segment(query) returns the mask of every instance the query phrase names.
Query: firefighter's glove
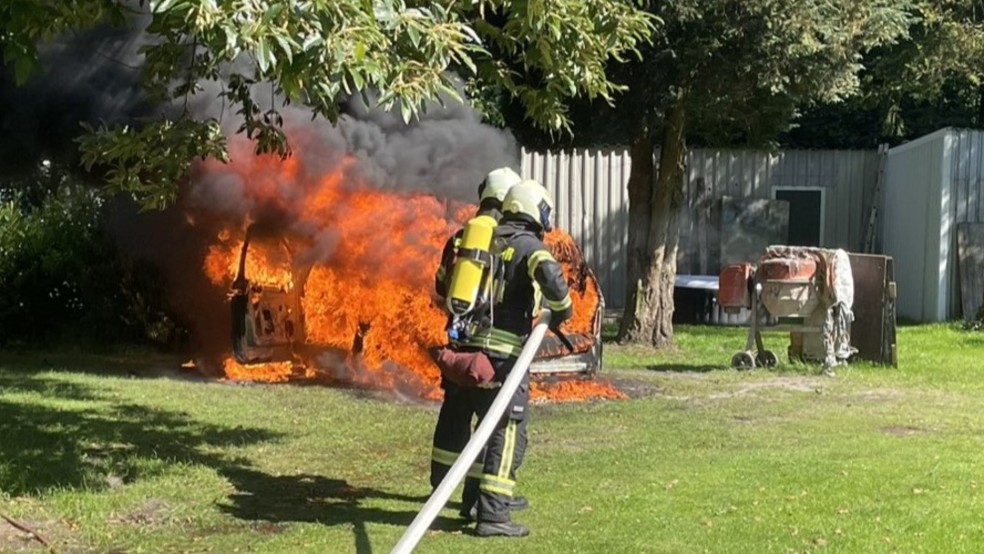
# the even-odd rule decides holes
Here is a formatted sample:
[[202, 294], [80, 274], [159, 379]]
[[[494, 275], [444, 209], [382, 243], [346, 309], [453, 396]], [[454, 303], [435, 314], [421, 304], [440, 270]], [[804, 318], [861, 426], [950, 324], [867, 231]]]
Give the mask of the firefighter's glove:
[[559, 329], [563, 323], [567, 321], [572, 315], [573, 311], [571, 306], [566, 306], [568, 307], [558, 310], [551, 310], [551, 316], [550, 325], [552, 329]]
[[562, 330], [557, 326], [551, 325], [550, 329], [554, 334], [557, 338], [571, 354], [575, 353], [575, 348], [574, 346]]

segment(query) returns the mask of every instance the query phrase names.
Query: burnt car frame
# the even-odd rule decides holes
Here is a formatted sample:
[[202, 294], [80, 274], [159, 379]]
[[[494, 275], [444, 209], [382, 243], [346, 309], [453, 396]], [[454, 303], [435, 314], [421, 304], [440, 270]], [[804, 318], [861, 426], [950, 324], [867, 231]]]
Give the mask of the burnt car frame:
[[[293, 273], [295, 284], [290, 288], [251, 281], [247, 273], [247, 254], [253, 240], [252, 227], [247, 231], [239, 257], [236, 275], [229, 292], [232, 320], [232, 347], [234, 358], [243, 366], [296, 359], [298, 354], [315, 353], [328, 347], [307, 342], [302, 301], [304, 286], [312, 266], [294, 266]], [[530, 367], [531, 375], [540, 377], [564, 375], [585, 378], [593, 377], [601, 369], [603, 351], [601, 334], [604, 299], [593, 275], [582, 275], [579, 286], [593, 286], [598, 299], [598, 306], [592, 317], [590, 333], [566, 334], [566, 340], [576, 348], [574, 352], [552, 331], [548, 331]], [[366, 328], [353, 329], [352, 352], [360, 352], [362, 345], [362, 338]], [[288, 242], [282, 239], [279, 246], [293, 259], [293, 253]]]

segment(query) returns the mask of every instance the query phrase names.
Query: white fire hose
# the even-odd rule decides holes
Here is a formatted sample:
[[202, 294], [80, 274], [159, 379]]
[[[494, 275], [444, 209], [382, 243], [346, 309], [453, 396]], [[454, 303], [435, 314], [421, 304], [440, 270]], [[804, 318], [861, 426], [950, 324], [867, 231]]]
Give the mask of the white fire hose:
[[540, 319], [529, 336], [516, 362], [510, 371], [487, 413], [453, 465], [393, 549], [390, 554], [408, 554], [412, 552], [450, 497], [452, 493], [465, 477], [470, 467], [488, 440], [504, 413], [520, 384], [544, 337], [550, 321], [551, 312], [544, 308]]

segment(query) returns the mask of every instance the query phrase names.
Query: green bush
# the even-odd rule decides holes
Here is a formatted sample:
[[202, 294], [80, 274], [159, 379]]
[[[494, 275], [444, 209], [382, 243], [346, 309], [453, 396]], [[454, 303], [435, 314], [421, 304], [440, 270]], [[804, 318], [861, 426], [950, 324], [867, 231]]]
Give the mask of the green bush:
[[162, 316], [156, 319], [134, 309], [161, 313], [150, 306], [134, 306], [134, 299], [143, 300], [149, 296], [133, 290], [135, 286], [161, 286], [146, 279], [147, 271], [136, 272], [134, 264], [124, 261], [104, 231], [105, 198], [100, 190], [77, 182], [45, 166], [32, 178], [0, 190], [0, 343], [38, 345], [64, 344], [105, 345], [147, 339], [148, 326], [158, 325]]

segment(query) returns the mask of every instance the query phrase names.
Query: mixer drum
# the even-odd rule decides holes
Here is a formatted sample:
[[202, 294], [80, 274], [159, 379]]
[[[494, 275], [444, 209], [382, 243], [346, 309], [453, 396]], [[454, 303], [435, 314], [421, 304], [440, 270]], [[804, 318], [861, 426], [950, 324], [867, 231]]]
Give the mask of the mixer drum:
[[817, 266], [815, 261], [809, 258], [775, 258], [762, 261], [759, 265], [756, 276], [762, 286], [761, 301], [771, 315], [777, 317], [807, 317], [815, 311], [820, 302], [820, 296], [815, 280]]

